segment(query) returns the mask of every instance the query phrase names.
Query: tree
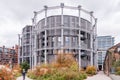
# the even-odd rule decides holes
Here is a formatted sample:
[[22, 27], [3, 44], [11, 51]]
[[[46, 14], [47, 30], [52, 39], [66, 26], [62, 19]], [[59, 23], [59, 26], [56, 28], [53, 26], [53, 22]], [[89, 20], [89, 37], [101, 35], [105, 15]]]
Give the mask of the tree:
[[31, 66], [27, 63], [29, 62], [24, 61], [24, 62], [20, 64], [20, 65], [23, 71], [24, 68], [26, 72], [30, 67]]

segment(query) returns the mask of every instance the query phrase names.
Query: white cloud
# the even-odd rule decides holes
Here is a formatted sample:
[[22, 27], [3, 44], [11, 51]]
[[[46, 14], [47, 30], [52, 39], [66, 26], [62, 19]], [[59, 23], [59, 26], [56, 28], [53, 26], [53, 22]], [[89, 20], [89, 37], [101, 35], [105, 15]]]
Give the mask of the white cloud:
[[33, 11], [37, 11], [42, 9], [44, 5], [52, 6], [59, 5], [63, 2], [66, 5], [70, 5], [75, 6], [82, 5], [83, 8], [88, 10], [90, 11], [94, 11], [94, 16], [98, 18], [98, 35], [111, 35], [115, 37], [116, 39], [116, 43], [119, 42], [120, 36], [119, 38], [120, 30], [120, 22], [119, 24], [120, 18], [120, 0], [86, 0], [0, 0], [0, 9], [1, 13], [0, 18], [1, 22], [0, 20], [0, 46], [4, 45], [8, 46], [12, 46], [17, 43], [17, 34], [21, 33], [23, 27], [28, 24], [31, 24], [31, 19], [33, 16]]

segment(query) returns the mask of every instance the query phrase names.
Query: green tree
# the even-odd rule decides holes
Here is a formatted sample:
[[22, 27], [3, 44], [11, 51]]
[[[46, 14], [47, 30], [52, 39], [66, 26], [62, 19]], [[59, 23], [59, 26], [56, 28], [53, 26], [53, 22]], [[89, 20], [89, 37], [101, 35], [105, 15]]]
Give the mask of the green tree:
[[30, 67], [31, 66], [27, 63], [29, 62], [24, 61], [24, 62], [20, 64], [20, 65], [23, 71], [24, 68], [26, 72]]

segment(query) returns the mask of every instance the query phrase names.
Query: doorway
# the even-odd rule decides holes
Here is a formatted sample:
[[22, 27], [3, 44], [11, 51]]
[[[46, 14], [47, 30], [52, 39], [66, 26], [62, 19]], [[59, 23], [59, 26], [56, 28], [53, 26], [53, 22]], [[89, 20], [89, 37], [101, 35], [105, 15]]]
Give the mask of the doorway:
[[102, 65], [99, 65], [98, 67], [101, 72], [102, 69]]

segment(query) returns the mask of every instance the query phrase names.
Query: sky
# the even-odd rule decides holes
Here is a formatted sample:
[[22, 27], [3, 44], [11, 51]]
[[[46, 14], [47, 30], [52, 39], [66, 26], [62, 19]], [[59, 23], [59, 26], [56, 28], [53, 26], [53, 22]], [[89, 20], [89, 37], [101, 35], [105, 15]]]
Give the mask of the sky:
[[94, 11], [94, 15], [97, 19], [98, 17], [97, 28], [97, 35], [100, 36], [105, 36], [109, 35], [115, 37], [115, 44], [120, 42], [120, 35], [119, 37], [120, 31], [120, 0], [0, 0], [0, 46], [6, 45], [4, 46], [10, 47], [15, 46], [13, 45], [18, 44], [18, 34], [21, 34], [22, 30], [22, 28], [26, 26], [26, 25], [30, 25], [32, 24], [32, 20], [31, 20], [33, 17], [33, 11], [38, 11], [42, 9], [44, 5], [51, 6], [61, 5], [60, 4], [60, 3], [64, 3], [65, 5], [72, 6], [76, 6], [81, 5], [82, 7], [83, 8], [89, 11]]

